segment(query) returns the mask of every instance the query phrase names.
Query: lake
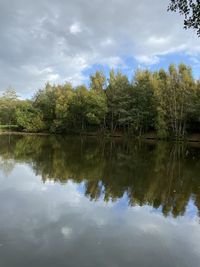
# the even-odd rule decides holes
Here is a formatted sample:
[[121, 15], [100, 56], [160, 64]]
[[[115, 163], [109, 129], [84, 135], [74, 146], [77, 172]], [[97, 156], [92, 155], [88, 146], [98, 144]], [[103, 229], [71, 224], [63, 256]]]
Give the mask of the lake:
[[159, 142], [140, 142], [131, 140], [50, 136], [0, 136], [0, 267], [108, 267], [196, 267], [200, 265], [200, 144], [191, 144]]

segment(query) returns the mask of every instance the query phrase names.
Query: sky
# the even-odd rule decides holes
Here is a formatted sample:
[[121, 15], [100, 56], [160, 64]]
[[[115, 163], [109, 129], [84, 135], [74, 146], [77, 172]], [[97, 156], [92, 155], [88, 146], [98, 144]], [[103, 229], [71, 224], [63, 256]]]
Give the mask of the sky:
[[71, 0], [0, 0], [0, 94], [8, 87], [14, 88], [21, 97], [30, 97], [48, 81], [53, 84], [71, 82], [75, 86], [84, 83], [88, 84], [88, 78], [96, 70], [105, 70], [106, 75], [111, 68], [122, 71], [128, 75], [129, 79], [133, 79], [134, 71], [138, 68], [147, 68], [151, 70], [156, 70], [162, 67], [166, 69], [171, 62], [177, 64], [182, 62], [192, 66], [195, 78], [200, 78], [200, 40], [194, 30], [183, 30], [183, 17], [176, 13], [167, 13], [168, 0]]

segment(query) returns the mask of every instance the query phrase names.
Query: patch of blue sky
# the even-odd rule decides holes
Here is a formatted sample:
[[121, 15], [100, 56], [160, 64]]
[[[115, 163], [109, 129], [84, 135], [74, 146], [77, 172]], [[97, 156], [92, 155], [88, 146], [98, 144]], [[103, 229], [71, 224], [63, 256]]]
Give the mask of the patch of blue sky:
[[[200, 57], [196, 56], [187, 55], [186, 53], [170, 53], [172, 54], [157, 56], [157, 62], [152, 63], [152, 65], [150, 61], [148, 64], [140, 62], [137, 61], [134, 57], [128, 56], [124, 56], [122, 59], [123, 64], [119, 65], [114, 68], [115, 71], [122, 71], [122, 73], [126, 74], [130, 81], [132, 81], [134, 74], [137, 69], [147, 69], [151, 71], [156, 71], [162, 68], [167, 71], [170, 64], [174, 64], [177, 66], [181, 63], [183, 63], [187, 65], [192, 67], [193, 74], [195, 79], [199, 79], [200, 77]], [[107, 78], [108, 80], [109, 76], [109, 73], [112, 68], [108, 65], [94, 64], [88, 68], [83, 71], [83, 75], [86, 77], [86, 85], [89, 86], [89, 79], [90, 75], [95, 73], [98, 70], [103, 71]]]

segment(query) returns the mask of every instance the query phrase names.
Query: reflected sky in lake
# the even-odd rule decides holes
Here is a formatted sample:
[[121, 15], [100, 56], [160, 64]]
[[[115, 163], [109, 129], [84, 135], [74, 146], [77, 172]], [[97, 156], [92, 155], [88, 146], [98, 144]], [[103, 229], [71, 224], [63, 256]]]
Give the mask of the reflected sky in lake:
[[[198, 187], [200, 183], [198, 175], [199, 165], [199, 148], [187, 146], [174, 148], [174, 144], [147, 144], [123, 143], [126, 141], [112, 141], [108, 140], [101, 144], [96, 140], [79, 140], [32, 137], [11, 137], [1, 136], [0, 142], [0, 267], [18, 267], [25, 266], [36, 267], [73, 266], [96, 267], [105, 266], [170, 267], [195, 267], [200, 266], [200, 233], [198, 199]], [[173, 161], [168, 161], [171, 153]]]

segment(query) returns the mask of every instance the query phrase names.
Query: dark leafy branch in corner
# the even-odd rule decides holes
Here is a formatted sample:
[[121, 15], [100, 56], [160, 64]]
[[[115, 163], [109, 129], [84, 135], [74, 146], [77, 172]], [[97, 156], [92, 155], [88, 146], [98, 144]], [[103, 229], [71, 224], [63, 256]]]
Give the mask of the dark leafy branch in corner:
[[197, 32], [198, 37], [200, 37], [200, 1], [198, 0], [171, 0], [171, 2], [168, 7], [168, 11], [177, 12], [178, 12], [182, 15], [184, 15], [184, 27], [185, 29], [192, 28], [198, 31]]

